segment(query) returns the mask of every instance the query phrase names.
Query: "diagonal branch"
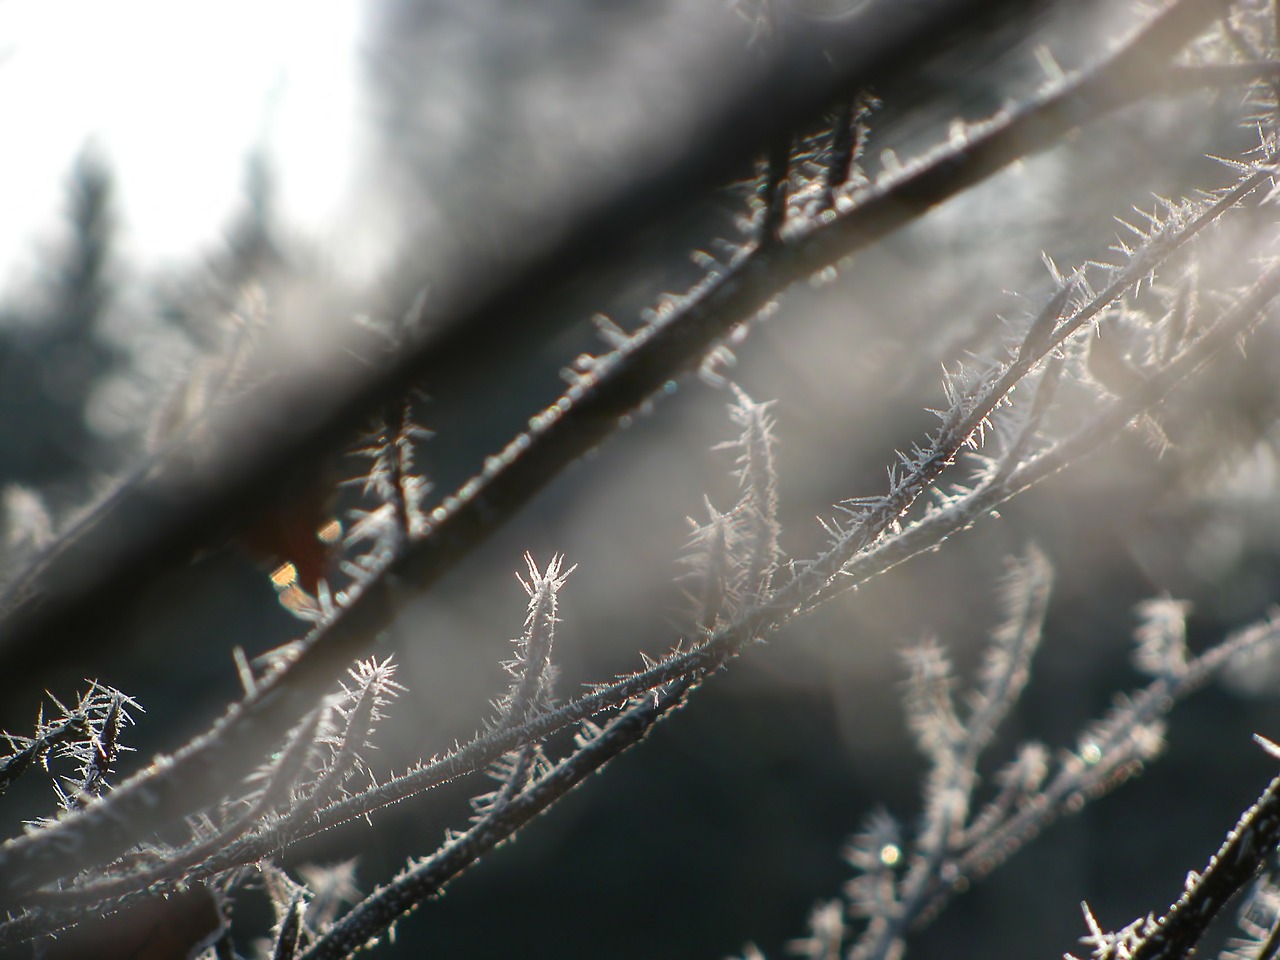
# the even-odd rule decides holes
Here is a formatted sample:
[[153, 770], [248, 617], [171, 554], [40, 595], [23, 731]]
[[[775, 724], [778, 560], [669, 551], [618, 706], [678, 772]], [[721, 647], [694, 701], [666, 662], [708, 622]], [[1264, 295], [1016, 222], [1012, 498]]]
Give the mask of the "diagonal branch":
[[[553, 309], [568, 285], [623, 250], [643, 229], [725, 179], [758, 150], [847, 90], [908, 79], [937, 52], [962, 48], [996, 26], [1027, 25], [1055, 0], [874, 0], [844, 22], [788, 37], [758, 69], [747, 69], [721, 100], [700, 104], [701, 117], [685, 117], [677, 129], [651, 129], [666, 118], [642, 117], [627, 142], [659, 142], [664, 149], [624, 152], [611, 163], [609, 183], [571, 185], [571, 171], [560, 186], [577, 202], [567, 213], [547, 211], [554, 225], [533, 247], [500, 262], [480, 250], [459, 251], [458, 262], [468, 265], [430, 309], [439, 316], [416, 318], [433, 330], [393, 358], [371, 365], [353, 362], [344, 351], [366, 358], [380, 355], [372, 342], [342, 343], [320, 362], [302, 362], [285, 381], [234, 406], [217, 431], [209, 474], [193, 484], [181, 468], [196, 451], [190, 442], [179, 442], [157, 463], [144, 465], [7, 592], [0, 629], [0, 677], [25, 678], [46, 659], [54, 641], [64, 658], [93, 647], [108, 625], [124, 621], [157, 576], [285, 495], [289, 478], [312, 470], [376, 411], [418, 384], [440, 393], [491, 380], [495, 366], [521, 358], [571, 318]], [[1183, 0], [1182, 8], [1217, 9], [1217, 0]], [[700, 91], [699, 78], [690, 76], [685, 88]]]
[[[678, 371], [690, 367], [725, 331], [749, 319], [785, 285], [851, 253], [1030, 150], [1039, 149], [1093, 111], [1112, 83], [1133, 73], [1123, 57], [1135, 50], [1164, 56], [1203, 25], [1219, 7], [1204, 0], [1182, 0], [1168, 8], [1096, 70], [973, 132], [966, 142], [929, 155], [924, 162], [873, 188], [845, 216], [798, 231], [788, 240], [748, 254], [733, 272], [708, 280], [679, 315], [637, 336], [621, 357], [578, 384], [477, 476], [434, 512], [429, 533], [373, 578], [335, 620], [314, 632], [301, 658], [260, 686], [245, 702], [235, 705], [212, 731], [118, 788], [111, 796], [47, 830], [9, 842], [0, 852], [0, 888], [12, 892], [39, 886], [69, 869], [61, 844], [74, 839], [84, 864], [109, 858], [139, 839], [144, 831], [197, 807], [254, 762], [252, 744], [266, 742], [309, 708], [318, 692], [394, 618], [401, 595], [423, 591], [545, 486], [566, 464], [604, 439], [615, 427], [618, 418], [634, 409]], [[731, 645], [691, 654], [700, 664], [730, 657]], [[738, 625], [749, 635], [769, 626], [770, 617]], [[595, 712], [619, 701], [589, 698]], [[667, 681], [692, 667], [688, 662]]]

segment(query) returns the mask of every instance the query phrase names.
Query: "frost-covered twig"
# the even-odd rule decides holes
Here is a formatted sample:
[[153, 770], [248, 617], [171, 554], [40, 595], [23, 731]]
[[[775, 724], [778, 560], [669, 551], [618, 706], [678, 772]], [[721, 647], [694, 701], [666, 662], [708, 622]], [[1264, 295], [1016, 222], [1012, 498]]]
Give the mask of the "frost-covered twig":
[[[148, 859], [154, 861], [141, 869], [116, 868], [102, 871], [107, 879], [90, 878], [84, 883], [55, 890], [37, 892], [30, 901], [31, 905], [52, 912], [42, 919], [46, 923], [56, 923], [60, 912], [70, 908], [96, 906], [100, 911], [115, 902], [128, 905], [127, 894], [148, 892], [151, 888], [169, 881], [179, 881], [188, 875], [193, 866], [203, 863], [255, 827], [278, 804], [288, 799], [289, 793], [303, 773], [304, 765], [312, 749], [323, 711], [318, 709], [305, 718], [282, 752], [279, 759], [266, 774], [266, 783], [244, 810], [203, 838], [198, 837], [179, 849], [170, 851], [160, 848], [150, 849]], [[0, 924], [0, 943], [7, 939], [7, 930]]]
[[471, 829], [447, 842], [437, 853], [409, 867], [402, 875], [353, 909], [324, 937], [303, 954], [301, 960], [341, 960], [383, 932], [403, 914], [436, 895], [450, 881], [488, 851], [516, 833], [524, 825], [620, 753], [642, 740], [652, 725], [681, 704], [693, 678], [683, 678], [653, 697], [645, 698], [621, 713], [554, 767], [476, 823]]
[[[189, 842], [176, 848], [154, 843], [124, 862], [83, 877], [80, 883], [58, 889], [38, 891], [27, 900], [29, 911], [0, 924], [0, 943], [13, 943], [104, 913], [130, 909], [160, 891], [177, 892], [194, 882], [218, 877], [240, 863], [225, 855], [271, 829], [279, 835], [304, 828], [319, 807], [332, 802], [352, 773], [363, 766], [362, 754], [370, 747], [369, 740], [391, 699], [403, 689], [394, 679], [395, 666], [388, 660], [357, 663], [349, 672], [354, 685], [308, 715], [277, 758], [258, 774], [259, 787], [241, 799], [225, 801], [215, 819], [202, 817]], [[334, 715], [342, 721], [339, 729], [330, 722]], [[271, 849], [260, 854], [258, 860], [275, 851]], [[308, 768], [319, 765], [318, 775]]]
[[1259, 647], [1280, 643], [1280, 623], [1270, 619], [1236, 632], [1201, 655], [1190, 660], [1180, 674], [1159, 676], [1146, 686], [1122, 699], [1108, 715], [1082, 731], [1076, 749], [1062, 756], [1059, 771], [1051, 777], [1006, 820], [984, 832], [979, 841], [955, 859], [950, 876], [935, 879], [923, 916], [932, 915], [962, 887], [959, 878], [980, 879], [1028, 842], [1057, 817], [1106, 792], [1131, 775], [1137, 764], [1150, 759], [1160, 747], [1161, 718], [1181, 699], [1198, 689], [1235, 657]]
[[[1029, 676], [1030, 659], [1039, 642], [1049, 594], [1050, 570], [1044, 556], [1032, 548], [1025, 557], [1011, 564], [1003, 596], [1006, 619], [993, 634], [966, 715], [962, 720], [952, 701], [950, 667], [939, 647], [930, 643], [907, 653], [912, 673], [905, 699], [909, 724], [931, 765], [924, 789], [926, 807], [915, 850], [903, 875], [896, 876], [894, 863], [884, 863], [885, 838], [884, 814], [876, 814], [863, 840], [854, 843], [851, 860], [866, 872], [849, 886], [854, 912], [869, 917], [868, 927], [849, 956], [861, 960], [899, 955], [907, 931], [927, 904], [941, 876], [962, 884], [966, 878], [954, 874], [953, 855], [966, 839], [971, 817], [973, 796], [979, 782], [978, 763], [995, 734], [1001, 720], [1017, 700]], [[901, 845], [895, 841], [892, 849], [901, 852]]]
[[[285, 495], [289, 473], [317, 465], [391, 397], [402, 398], [413, 385], [466, 387], [496, 354], [517, 359], [572, 318], [553, 308], [566, 286], [609, 252], [623, 247], [662, 213], [679, 211], [690, 198], [719, 183], [772, 138], [847, 91], [911, 76], [923, 61], [944, 49], [969, 46], [987, 27], [1010, 25], [1026, 29], [1031, 15], [1053, 0], [929, 0], [907, 7], [874, 4], [859, 16], [856, 28], [803, 36], [764, 69], [729, 77], [716, 95], [690, 97], [688, 121], [659, 127], [663, 151], [624, 151], [609, 158], [608, 173], [583, 184], [577, 170], [565, 170], [557, 184], [564, 194], [582, 199], [568, 210], [547, 209], [557, 226], [542, 232], [514, 258], [479, 255], [452, 290], [454, 297], [437, 319], [433, 303], [413, 320], [431, 331], [374, 369], [348, 363], [313, 365], [269, 396], [249, 398], [231, 417], [257, 426], [252, 432], [230, 430], [205, 484], [175, 493], [167, 483], [152, 483], [155, 474], [168, 475], [164, 464], [148, 463], [116, 491], [102, 510], [52, 550], [6, 597], [0, 628], [0, 674], [9, 672], [18, 660], [40, 658], [42, 645], [52, 635], [71, 646], [96, 617], [112, 619], [149, 588], [153, 578], [207, 544], [210, 536]], [[654, 117], [644, 112], [629, 116], [623, 130], [636, 143], [652, 138]], [[274, 409], [269, 419], [252, 416], [264, 401]], [[1205, 4], [1181, 0], [1181, 7], [1193, 15]], [[831, 63], [833, 69], [811, 70], [816, 59]], [[693, 73], [686, 89], [702, 92]], [[685, 68], [703, 69], [697, 58]], [[352, 648], [344, 662], [360, 655]]]
[[[805, 596], [796, 576], [773, 592], [768, 603], [751, 608], [718, 629], [704, 643], [688, 651], [678, 651], [653, 666], [613, 684], [599, 686], [595, 691], [517, 727], [486, 734], [447, 756], [399, 778], [320, 811], [309, 830], [364, 815], [368, 810], [399, 800], [463, 773], [483, 767], [517, 746], [584, 719], [684, 675], [708, 673], [734, 656], [748, 638], [770, 632], [791, 616], [787, 598]], [[957, 499], [948, 509], [931, 514], [871, 550], [844, 564], [851, 583], [858, 583], [931, 546], [973, 522], [977, 517], [1118, 433], [1132, 418], [1259, 319], [1266, 302], [1280, 291], [1280, 269], [1272, 268], [1226, 314], [1159, 374], [1152, 377], [1137, 395], [1116, 400], [1079, 433], [1009, 473], [1002, 482], [990, 484]], [[260, 847], [249, 846], [236, 854], [251, 861]], [[284, 837], [277, 835], [259, 840], [263, 844], [278, 844]]]
[[[1181, 700], [1234, 659], [1280, 644], [1280, 624], [1273, 618], [1236, 632], [1198, 657], [1189, 657], [1179, 638], [1187, 606], [1165, 600], [1140, 606], [1144, 621], [1136, 633], [1135, 663], [1156, 676], [1147, 686], [1121, 699], [1107, 716], [1084, 729], [1074, 750], [1063, 751], [1053, 763], [1042, 744], [1024, 744], [1012, 763], [996, 774], [997, 793], [983, 808], [974, 810], [980, 755], [991, 740], [993, 722], [1011, 706], [1026, 679], [1028, 660], [1038, 634], [1038, 618], [1043, 616], [1047, 571], [1034, 553], [1016, 571], [1005, 601], [1008, 620], [996, 633], [967, 715], [962, 718], [951, 698], [952, 676], [939, 647], [928, 645], [911, 653], [912, 678], [906, 693], [908, 720], [931, 767], [923, 789], [925, 810], [914, 840], [906, 843], [898, 823], [882, 810], [874, 811], [845, 854], [857, 873], [846, 889], [849, 913], [867, 924], [848, 949], [849, 960], [879, 960], [903, 956], [908, 935], [931, 921], [951, 899], [998, 867], [1054, 821], [1115, 787], [1161, 750], [1162, 718]], [[1204, 876], [1191, 873], [1183, 899], [1161, 920], [1140, 921], [1115, 934], [1104, 933], [1090, 917], [1095, 960], [1184, 957], [1221, 906], [1270, 856], [1279, 838], [1274, 783], [1229, 839]], [[1149, 650], [1152, 630], [1165, 632], [1167, 656], [1153, 663]]]
[[1182, 895], [1163, 916], [1137, 921], [1117, 933], [1105, 933], [1085, 910], [1092, 932], [1081, 941], [1091, 947], [1093, 960], [1179, 960], [1191, 956], [1210, 925], [1234, 896], [1255, 877], [1280, 843], [1280, 780], [1280, 776], [1271, 782], [1261, 796], [1241, 817], [1203, 871], [1188, 874]]
[[[546, 711], [552, 704], [556, 669], [552, 661], [559, 593], [575, 568], [564, 570], [564, 557], [557, 554], [542, 572], [530, 554], [525, 554], [529, 580], [520, 579], [529, 599], [524, 633], [517, 641], [517, 656], [503, 666], [514, 679], [509, 692], [497, 704], [500, 714], [497, 725], [518, 725]], [[528, 781], [546, 762], [538, 742], [530, 740], [518, 752], [504, 756], [493, 768], [492, 773], [501, 785], [497, 791], [474, 798], [473, 805], [480, 815], [489, 816], [523, 789]]]
[[[930, 511], [919, 520], [861, 553], [838, 545], [807, 567], [796, 566], [797, 574], [775, 594], [774, 603], [804, 602], [806, 598], [828, 599], [886, 571], [973, 524], [981, 516], [1116, 437], [1130, 422], [1160, 401], [1174, 387], [1193, 375], [1214, 356], [1261, 323], [1271, 302], [1280, 294], [1280, 263], [1272, 263], [1205, 332], [1165, 366], [1149, 376], [1128, 393], [1103, 407], [1079, 429], [1006, 473], [1002, 471], [995, 479], [949, 499], [945, 507]], [[805, 581], [812, 577], [822, 577], [821, 586]]]
[[1213, 12], [1208, 5], [1182, 1], [1162, 12], [1108, 60], [1032, 102], [968, 131], [965, 137], [876, 185], [830, 221], [817, 222], [759, 253], [750, 254], [694, 291], [687, 305], [636, 338], [618, 363], [602, 364], [590, 380], [576, 385], [553, 407], [433, 513], [431, 529], [395, 561], [374, 573], [337, 619], [316, 631], [298, 661], [266, 680], [212, 730], [145, 775], [121, 786], [101, 807], [40, 834], [20, 838], [0, 851], [0, 887], [10, 891], [47, 882], [66, 867], [57, 843], [74, 837], [87, 862], [109, 858], [139, 838], [143, 823], [171, 820], [197, 805], [251, 763], [245, 745], [269, 740], [312, 705], [316, 693], [396, 615], [399, 584], [410, 583], [423, 590], [560, 472], [565, 463], [599, 443], [622, 415], [635, 408], [680, 370], [695, 364], [711, 343], [775, 298], [780, 288], [837, 261], [1012, 160], [1043, 147], [1080, 120], [1067, 106], [1106, 109], [1109, 84], [1128, 76], [1122, 61], [1142, 48], [1168, 49], [1192, 34]]
[[96, 799], [109, 785], [106, 778], [111, 774], [121, 753], [133, 751], [121, 739], [123, 728], [134, 723], [130, 712], [143, 709], [136, 701], [112, 687], [92, 681], [88, 691], [78, 697], [74, 707], [68, 707], [49, 694], [57, 713], [55, 719], [46, 721], [41, 707], [34, 737], [28, 738], [5, 734], [13, 753], [0, 764], [0, 792], [38, 760], [47, 772], [51, 760], [71, 762], [76, 769], [72, 775], [55, 775], [53, 786], [63, 811], [77, 810]]
[[[1134, 395], [1114, 400], [1079, 431], [996, 481], [957, 498], [948, 508], [930, 514], [875, 547], [853, 557], [827, 557], [834, 574], [824, 580], [848, 589], [934, 546], [1025, 489], [1044, 479], [1118, 434], [1134, 418], [1211, 357], [1259, 321], [1266, 304], [1280, 292], [1280, 267], [1272, 267], [1205, 333]], [[593, 692], [541, 716], [517, 730], [504, 730], [482, 736], [447, 756], [380, 787], [346, 805], [339, 804], [320, 813], [321, 822], [335, 823], [361, 815], [360, 806], [381, 806], [490, 763], [515, 745], [575, 723], [686, 674], [711, 672], [733, 656], [749, 638], [773, 632], [814, 592], [811, 577], [818, 557], [804, 565], [795, 561], [791, 578], [772, 592], [767, 603], [751, 607], [721, 626], [703, 643], [687, 651], [676, 651], [653, 666], [611, 684], [599, 685]]]
[[772, 402], [758, 403], [733, 382], [729, 384], [736, 398], [729, 408], [731, 420], [743, 429], [737, 438], [717, 445], [714, 449], [736, 452], [734, 473], [739, 485], [739, 502], [722, 514], [707, 499], [708, 520], [704, 525], [690, 518], [693, 529], [688, 551], [681, 561], [689, 568], [684, 576], [696, 585], [687, 592], [694, 605], [694, 621], [706, 632], [712, 631], [717, 623], [766, 596], [781, 557], [776, 464], [774, 460], [774, 425], [769, 409]]

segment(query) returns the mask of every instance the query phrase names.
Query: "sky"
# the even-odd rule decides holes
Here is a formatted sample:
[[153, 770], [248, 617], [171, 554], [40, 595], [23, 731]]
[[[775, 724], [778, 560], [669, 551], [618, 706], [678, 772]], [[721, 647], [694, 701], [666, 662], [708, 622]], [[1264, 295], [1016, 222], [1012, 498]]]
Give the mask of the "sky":
[[56, 236], [67, 174], [75, 155], [88, 143], [101, 152], [116, 173], [123, 251], [133, 263], [144, 267], [183, 260], [202, 245], [214, 242], [243, 191], [245, 153], [264, 144], [275, 165], [282, 211], [291, 228], [318, 239], [337, 229], [356, 157], [357, 69], [360, 12], [355, 0], [0, 0], [0, 129], [3, 133], [5, 175], [0, 178], [0, 291], [36, 268], [42, 240]]

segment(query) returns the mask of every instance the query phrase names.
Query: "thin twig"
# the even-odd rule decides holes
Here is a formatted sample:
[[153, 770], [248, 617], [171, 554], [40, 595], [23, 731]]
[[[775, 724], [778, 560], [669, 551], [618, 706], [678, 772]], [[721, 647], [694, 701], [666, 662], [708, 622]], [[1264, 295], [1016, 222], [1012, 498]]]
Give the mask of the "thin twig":
[[[13, 586], [0, 605], [0, 677], [31, 677], [55, 646], [62, 658], [95, 648], [108, 624], [119, 624], [155, 580], [207, 544], [285, 497], [290, 476], [311, 472], [389, 400], [425, 382], [440, 396], [464, 390], [504, 363], [519, 362], [573, 318], [555, 306], [566, 287], [627, 246], [642, 230], [733, 176], [734, 170], [799, 119], [815, 114], [842, 92], [911, 78], [930, 56], [974, 42], [995, 26], [1035, 24], [1035, 14], [1058, 0], [921, 0], [906, 6], [892, 1], [871, 3], [852, 21], [814, 35], [791, 36], [777, 54], [722, 88], [700, 105], [704, 114], [654, 130], [665, 119], [637, 113], [640, 129], [626, 130], [636, 144], [658, 137], [663, 150], [613, 151], [605, 180], [591, 184], [561, 183], [577, 205], [552, 214], [543, 245], [494, 262], [477, 251], [457, 259], [470, 267], [451, 284], [452, 303], [442, 287], [413, 328], [432, 330], [384, 361], [335, 363], [342, 350], [309, 367], [298, 355], [296, 375], [235, 405], [227, 414], [228, 431], [215, 431], [209, 471], [198, 484], [171, 482], [177, 467], [192, 462], [190, 446], [176, 445], [160, 463], [147, 463]], [[379, 356], [373, 337], [347, 346], [359, 357]], [[1208, 6], [1213, 0], [1181, 0], [1185, 9]], [[707, 85], [689, 76], [684, 89], [697, 92]], [[253, 424], [251, 436], [236, 425]]]
[[608, 724], [602, 732], [516, 796], [511, 798], [459, 837], [445, 844], [441, 849], [353, 909], [335, 927], [302, 956], [301, 960], [341, 960], [386, 930], [398, 918], [426, 900], [438, 895], [445, 885], [490, 850], [513, 835], [537, 815], [615, 757], [643, 739], [653, 725], [681, 703], [694, 680], [687, 676], [656, 696], [634, 705]]
[[[974, 131], [967, 142], [929, 154], [920, 165], [868, 191], [848, 215], [797, 233], [786, 242], [746, 256], [735, 271], [707, 281], [678, 316], [635, 338], [625, 357], [571, 388], [565, 397], [433, 513], [429, 532], [360, 590], [337, 619], [315, 631], [299, 659], [264, 682], [209, 732], [79, 814], [0, 847], [0, 890], [12, 892], [37, 887], [70, 869], [61, 844], [75, 837], [82, 865], [111, 858], [157, 825], [198, 806], [254, 762], [246, 744], [265, 742], [313, 704], [316, 694], [393, 619], [404, 591], [420, 592], [444, 574], [560, 472], [564, 465], [603, 440], [621, 417], [658, 392], [674, 373], [693, 365], [718, 338], [772, 300], [782, 286], [842, 258], [1011, 161], [1043, 147], [1080, 121], [1079, 109], [1117, 101], [1111, 83], [1134, 77], [1125, 55], [1166, 50], [1191, 34], [1218, 9], [1216, 4], [1183, 0], [1156, 17], [1110, 60], [1059, 89]], [[735, 635], [752, 635], [777, 624], [777, 610], [736, 623]], [[717, 661], [729, 655], [731, 644], [711, 652], [697, 652], [659, 683], [669, 681], [706, 658]], [[619, 701], [586, 699], [599, 710]]]
[[1276, 777], [1241, 818], [1201, 874], [1189, 884], [1180, 898], [1157, 923], [1155, 931], [1146, 937], [1130, 954], [1131, 960], [1181, 960], [1191, 955], [1207, 928], [1235, 894], [1251, 881], [1280, 842], [1280, 777]]

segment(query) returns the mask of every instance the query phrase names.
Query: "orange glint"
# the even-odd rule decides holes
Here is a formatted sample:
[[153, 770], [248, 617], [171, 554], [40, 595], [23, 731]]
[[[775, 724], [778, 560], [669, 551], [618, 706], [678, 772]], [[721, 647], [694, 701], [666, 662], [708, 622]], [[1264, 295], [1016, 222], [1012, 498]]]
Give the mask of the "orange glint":
[[296, 569], [292, 563], [285, 563], [274, 570], [270, 575], [273, 584], [279, 589], [287, 588], [296, 582], [298, 578]]
[[248, 553], [261, 562], [270, 565], [272, 582], [279, 589], [294, 585], [312, 595], [316, 594], [319, 582], [327, 576], [332, 566], [334, 552], [342, 537], [342, 525], [328, 516], [332, 508], [333, 488], [326, 485], [316, 484], [289, 499], [284, 503], [259, 515], [253, 522], [240, 530], [236, 539]]

